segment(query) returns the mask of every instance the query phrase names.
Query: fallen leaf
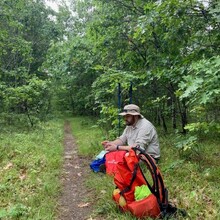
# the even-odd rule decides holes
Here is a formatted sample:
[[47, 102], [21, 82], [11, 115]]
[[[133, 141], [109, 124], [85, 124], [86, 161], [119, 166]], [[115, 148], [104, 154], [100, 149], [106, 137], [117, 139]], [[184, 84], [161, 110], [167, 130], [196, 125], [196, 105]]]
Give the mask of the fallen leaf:
[[26, 179], [27, 175], [27, 170], [26, 169], [22, 169], [20, 172], [19, 178], [21, 179], [19, 180], [23, 180]]
[[27, 175], [25, 174], [23, 174], [19, 176], [20, 180], [22, 180], [26, 179]]
[[78, 207], [83, 208], [84, 207], [88, 207], [89, 205], [89, 203], [82, 203], [78, 205]]
[[13, 167], [13, 163], [10, 162], [2, 169], [7, 170]]

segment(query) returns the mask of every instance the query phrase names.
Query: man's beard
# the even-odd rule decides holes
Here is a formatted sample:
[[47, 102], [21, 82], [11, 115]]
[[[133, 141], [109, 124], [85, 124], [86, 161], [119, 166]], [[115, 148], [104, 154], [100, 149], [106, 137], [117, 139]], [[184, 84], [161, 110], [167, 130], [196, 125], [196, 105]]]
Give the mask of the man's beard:
[[131, 122], [126, 121], [126, 125], [129, 126], [133, 125], [132, 124]]
[[133, 116], [131, 121], [127, 121], [127, 119], [125, 122], [127, 126], [131, 126], [134, 125], [135, 121], [135, 117]]

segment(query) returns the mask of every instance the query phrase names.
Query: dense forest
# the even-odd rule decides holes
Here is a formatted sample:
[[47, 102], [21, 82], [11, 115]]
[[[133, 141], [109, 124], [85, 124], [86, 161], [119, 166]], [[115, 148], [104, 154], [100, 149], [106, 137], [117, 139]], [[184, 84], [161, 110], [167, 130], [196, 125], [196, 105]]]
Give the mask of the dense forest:
[[[76, 205], [75, 209], [80, 215], [88, 208], [93, 208], [90, 219], [121, 219], [135, 219], [117, 210], [112, 200], [113, 180], [107, 175], [99, 175], [91, 171], [89, 166], [90, 160], [102, 150], [101, 141], [114, 138], [122, 131], [124, 124], [118, 114], [125, 104], [132, 103], [139, 105], [142, 114], [154, 124], [157, 129], [161, 148], [161, 159], [159, 163], [168, 190], [170, 202], [187, 211], [189, 219], [203, 220], [210, 219], [219, 219], [220, 213], [219, 189], [220, 161], [220, 20], [220, 0], [0, 0], [0, 220], [43, 219], [51, 220], [60, 219], [59, 200], [62, 190], [61, 181], [66, 178], [68, 183], [74, 183], [74, 188], [69, 187], [69, 195], [75, 194], [78, 200], [63, 198], [70, 205]], [[67, 161], [70, 165], [68, 172], [61, 167]], [[68, 178], [67, 173], [75, 172], [72, 179]], [[48, 3], [55, 4], [57, 8], [51, 8]], [[72, 148], [66, 150], [67, 141]], [[61, 210], [69, 210], [64, 204]], [[75, 139], [70, 142], [70, 133]], [[80, 201], [81, 195], [87, 197]], [[75, 161], [74, 165], [70, 164], [70, 160]], [[79, 154], [80, 164], [76, 158]], [[83, 174], [88, 174], [84, 180]], [[71, 206], [71, 219], [73, 211]]]
[[43, 0], [2, 0], [0, 4], [0, 119], [1, 128], [5, 125], [34, 126], [41, 121], [45, 121], [61, 113], [68, 112], [72, 114], [93, 115], [99, 118], [98, 122], [101, 127], [106, 127], [117, 130], [118, 122], [117, 113], [124, 104], [132, 102], [140, 106], [144, 115], [155, 123], [163, 128], [164, 132], [174, 131], [185, 134], [190, 134], [187, 145], [191, 144], [202, 135], [220, 135], [220, 102], [219, 98], [220, 90], [220, 2], [216, 0], [205, 1], [195, 0], [168, 0], [164, 1], [142, 0], [81, 0], [69, 1], [70, 4], [58, 3], [59, 10], [55, 11], [48, 7]]

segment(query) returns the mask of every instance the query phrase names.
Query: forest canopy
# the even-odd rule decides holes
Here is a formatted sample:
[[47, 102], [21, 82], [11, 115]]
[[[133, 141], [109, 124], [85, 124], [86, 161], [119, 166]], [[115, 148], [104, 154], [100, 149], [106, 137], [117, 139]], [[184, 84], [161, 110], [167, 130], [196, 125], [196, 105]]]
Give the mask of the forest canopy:
[[58, 3], [59, 10], [55, 11], [48, 7], [43, 0], [20, 0], [16, 1], [4, 0], [0, 2], [0, 94], [0, 124], [34, 126], [39, 122], [55, 116], [59, 113], [68, 112], [72, 114], [91, 115], [99, 117], [98, 123], [104, 128], [109, 127], [116, 131], [118, 122], [117, 114], [124, 104], [131, 102], [139, 105], [144, 115], [162, 127], [166, 133], [170, 128], [185, 134], [189, 131], [198, 138], [200, 134], [220, 134], [219, 118], [220, 104], [220, 73], [220, 1], [178, 0], [155, 1], [137, 0], [83, 0], [69, 1], [70, 4]]

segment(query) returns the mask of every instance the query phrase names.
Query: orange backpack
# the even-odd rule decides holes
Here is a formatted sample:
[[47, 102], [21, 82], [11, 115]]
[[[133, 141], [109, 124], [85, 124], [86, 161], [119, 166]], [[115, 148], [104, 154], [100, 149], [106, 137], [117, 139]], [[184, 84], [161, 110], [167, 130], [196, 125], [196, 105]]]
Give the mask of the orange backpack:
[[[125, 154], [123, 162], [119, 162], [117, 165], [117, 171], [114, 176], [114, 181], [116, 188], [113, 192], [113, 198], [116, 203], [121, 211], [129, 211], [135, 216], [139, 218], [146, 217], [157, 218], [161, 218], [165, 217], [172, 215], [177, 212], [177, 208], [172, 206], [168, 201], [168, 192], [164, 185], [163, 179], [160, 171], [153, 158], [140, 149], [138, 148], [133, 148], [126, 154]], [[138, 187], [144, 187], [149, 187], [150, 194], [144, 198], [139, 200], [135, 200], [136, 191]], [[151, 185], [146, 179], [142, 170], [140, 166], [140, 162], [143, 162], [147, 167], [152, 177], [153, 182]], [[139, 154], [135, 154], [138, 150]]]
[[117, 164], [121, 162], [123, 162], [125, 153], [127, 152], [125, 151], [112, 151], [114, 152], [109, 152], [105, 154], [105, 161], [106, 173], [109, 175], [114, 175], [117, 170]]

